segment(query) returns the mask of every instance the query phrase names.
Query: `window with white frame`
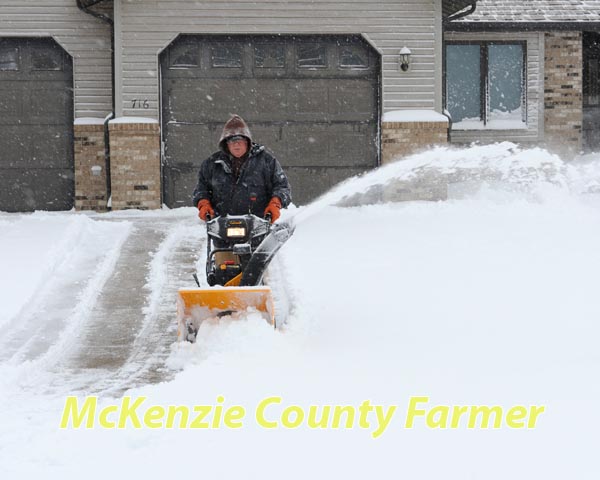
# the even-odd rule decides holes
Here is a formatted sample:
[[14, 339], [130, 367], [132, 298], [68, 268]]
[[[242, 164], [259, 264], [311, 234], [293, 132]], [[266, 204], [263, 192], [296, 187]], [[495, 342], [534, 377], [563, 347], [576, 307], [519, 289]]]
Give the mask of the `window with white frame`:
[[526, 42], [501, 42], [481, 41], [479, 42], [447, 42], [445, 49], [445, 96], [446, 108], [451, 114], [454, 129], [516, 129], [527, 128]]

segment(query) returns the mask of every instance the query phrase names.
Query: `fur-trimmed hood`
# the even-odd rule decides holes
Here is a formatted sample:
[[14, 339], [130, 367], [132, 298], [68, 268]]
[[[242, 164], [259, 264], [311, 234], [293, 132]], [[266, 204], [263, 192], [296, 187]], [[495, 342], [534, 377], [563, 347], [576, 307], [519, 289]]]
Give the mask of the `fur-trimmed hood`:
[[251, 133], [245, 121], [238, 115], [232, 115], [230, 119], [225, 123], [218, 145], [220, 150], [227, 152], [226, 146], [225, 144], [227, 139], [233, 136], [239, 135], [243, 136], [248, 139], [248, 147], [250, 148], [252, 144], [252, 138]]

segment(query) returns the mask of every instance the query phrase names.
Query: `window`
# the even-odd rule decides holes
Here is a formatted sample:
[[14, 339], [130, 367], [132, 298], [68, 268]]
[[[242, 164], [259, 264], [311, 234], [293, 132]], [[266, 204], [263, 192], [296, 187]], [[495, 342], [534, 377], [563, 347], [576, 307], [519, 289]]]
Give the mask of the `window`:
[[297, 65], [301, 68], [323, 68], [327, 66], [327, 50], [325, 45], [313, 43], [298, 45], [298, 52]]
[[589, 106], [593, 105], [595, 106], [600, 105], [600, 62], [598, 58], [592, 58], [587, 62], [584, 80], [584, 95], [583, 100], [584, 106]]
[[254, 55], [255, 67], [260, 68], [285, 68], [285, 49], [284, 45], [259, 44], [254, 47]]
[[363, 48], [352, 45], [344, 45], [339, 47], [339, 65], [341, 68], [360, 69], [368, 68], [369, 62], [368, 52]]
[[600, 34], [593, 32], [584, 32], [583, 49], [583, 107], [596, 107], [600, 106]]
[[19, 70], [19, 53], [18, 48], [14, 47], [6, 47], [0, 46], [0, 71], [15, 71]]
[[63, 68], [63, 53], [57, 48], [47, 49], [40, 49], [34, 48], [31, 52], [31, 60], [32, 70], [41, 71], [61, 71]]
[[179, 69], [188, 68], [194, 68], [199, 66], [199, 48], [197, 44], [182, 44], [172, 49], [169, 54], [170, 68]]
[[242, 68], [242, 52], [239, 45], [232, 44], [234, 45], [222, 45], [211, 47], [211, 63], [213, 68]]
[[479, 43], [447, 43], [446, 48], [446, 90], [446, 106], [452, 117], [454, 129], [477, 129], [481, 128], [502, 129], [513, 129], [526, 128], [526, 100], [525, 43], [477, 42]]

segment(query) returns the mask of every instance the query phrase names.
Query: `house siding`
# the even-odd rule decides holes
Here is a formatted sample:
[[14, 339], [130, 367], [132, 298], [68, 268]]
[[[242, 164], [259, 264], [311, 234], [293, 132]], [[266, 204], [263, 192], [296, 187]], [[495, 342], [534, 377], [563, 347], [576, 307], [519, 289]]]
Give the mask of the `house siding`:
[[74, 102], [75, 118], [90, 117], [104, 118], [112, 110], [112, 82], [111, 78], [110, 29], [106, 23], [83, 12], [77, 8], [75, 0], [40, 0], [35, 2], [19, 0], [5, 0], [0, 5], [0, 37], [53, 37], [73, 58], [74, 80]]
[[511, 130], [451, 130], [451, 143], [469, 143], [473, 142], [490, 143], [498, 141], [512, 141], [520, 143], [528, 143], [541, 142], [544, 137], [544, 97], [542, 88], [544, 75], [544, 34], [540, 32], [529, 33], [525, 32], [511, 32], [510, 34], [502, 33], [445, 33], [444, 41], [525, 41], [527, 46], [527, 128]]
[[[216, 1], [190, 2], [180, 0], [115, 0], [116, 48], [123, 53], [117, 60], [117, 116], [141, 116], [159, 119], [159, 86], [158, 55], [180, 33], [199, 34], [362, 34], [382, 55], [383, 111], [402, 109], [435, 109], [440, 107], [439, 96], [435, 93], [440, 91], [439, 55], [436, 49], [441, 23], [441, 0], [381, 1], [352, 0], [340, 1], [274, 1], [259, 2], [248, 0], [229, 2]], [[398, 52], [405, 45], [412, 50], [411, 68], [407, 73], [399, 71]], [[134, 100], [147, 100], [148, 109], [143, 107], [143, 102], [135, 103], [142, 108], [133, 108]]]

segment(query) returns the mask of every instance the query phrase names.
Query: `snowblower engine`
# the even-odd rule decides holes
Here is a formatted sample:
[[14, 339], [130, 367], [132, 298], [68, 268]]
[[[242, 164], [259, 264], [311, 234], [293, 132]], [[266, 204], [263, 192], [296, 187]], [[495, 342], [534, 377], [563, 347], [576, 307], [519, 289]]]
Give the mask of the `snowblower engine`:
[[224, 286], [242, 273], [246, 268], [253, 253], [269, 232], [271, 225], [269, 220], [260, 218], [254, 215], [245, 215], [243, 216], [227, 216], [214, 218], [207, 223], [207, 233], [209, 237], [206, 268], [207, 281], [210, 286], [217, 285]]

